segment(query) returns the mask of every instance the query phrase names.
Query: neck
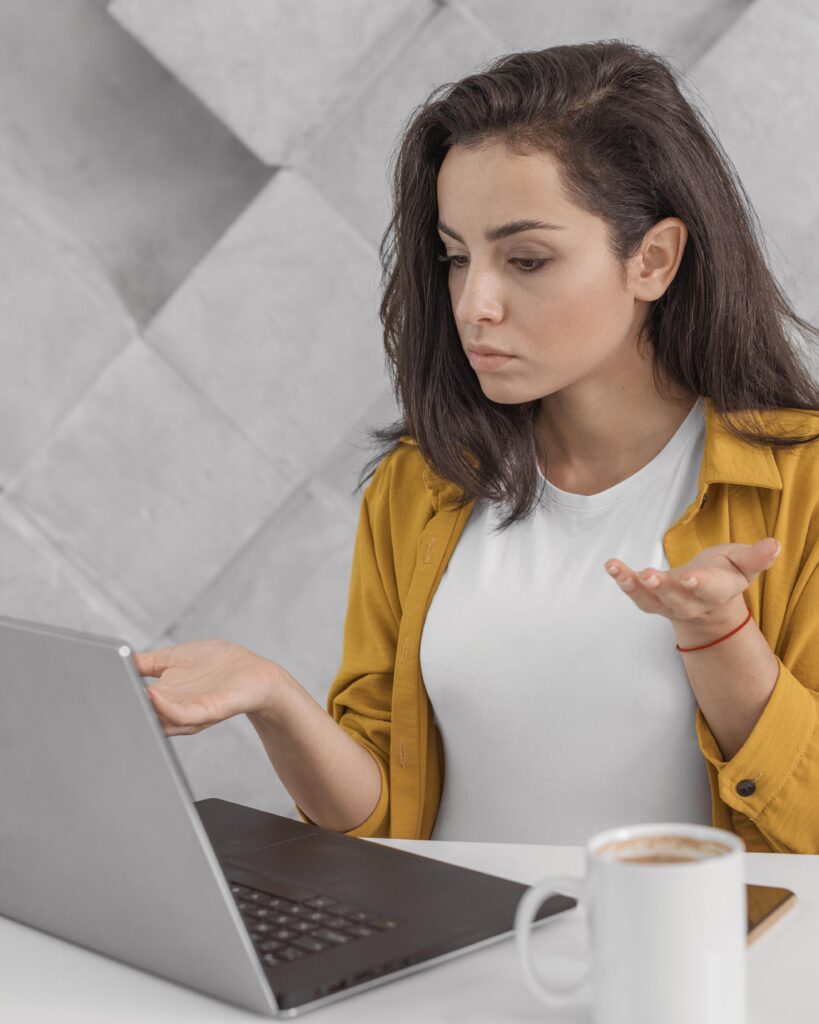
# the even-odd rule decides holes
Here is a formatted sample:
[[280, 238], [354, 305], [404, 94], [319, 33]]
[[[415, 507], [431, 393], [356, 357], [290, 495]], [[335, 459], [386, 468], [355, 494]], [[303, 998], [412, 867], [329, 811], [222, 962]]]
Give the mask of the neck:
[[658, 455], [676, 432], [695, 404], [698, 395], [676, 392], [672, 399], [664, 399], [653, 389], [653, 395], [630, 396], [622, 392], [609, 391], [604, 401], [581, 400], [558, 393], [543, 398], [534, 426], [536, 448], [541, 470], [549, 481], [562, 489], [579, 493], [595, 493], [631, 476]]

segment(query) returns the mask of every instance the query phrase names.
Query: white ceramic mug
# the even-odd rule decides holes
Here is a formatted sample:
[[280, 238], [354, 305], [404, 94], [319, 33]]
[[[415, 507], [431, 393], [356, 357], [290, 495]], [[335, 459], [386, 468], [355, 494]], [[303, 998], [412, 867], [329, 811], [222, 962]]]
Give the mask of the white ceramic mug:
[[[532, 993], [549, 1006], [564, 1007], [586, 1001], [579, 991], [589, 982], [593, 1024], [746, 1024], [747, 897], [745, 883], [745, 844], [739, 836], [722, 829], [686, 823], [651, 823], [616, 828], [597, 833], [586, 843], [584, 877], [548, 877], [525, 892], [518, 906], [515, 921], [516, 939], [526, 981]], [[575, 897], [586, 912], [590, 942], [589, 964], [580, 978], [565, 986], [546, 985], [534, 972], [530, 949], [531, 925], [542, 903], [555, 891]], [[625, 858], [668, 854], [699, 858], [675, 862], [639, 862]]]

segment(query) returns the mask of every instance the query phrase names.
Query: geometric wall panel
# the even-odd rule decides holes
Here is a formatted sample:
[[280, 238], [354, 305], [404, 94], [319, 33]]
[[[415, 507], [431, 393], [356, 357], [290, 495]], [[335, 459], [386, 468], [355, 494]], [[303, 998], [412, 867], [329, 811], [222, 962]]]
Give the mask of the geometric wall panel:
[[280, 170], [157, 315], [146, 331], [146, 339], [238, 426], [277, 467], [282, 477], [295, 485], [316, 470], [347, 425], [357, 421], [386, 380], [380, 328], [376, 319], [378, 265], [374, 252], [314, 187], [296, 171]]
[[0, 615], [54, 624], [64, 628], [90, 631], [127, 638], [130, 643], [137, 645], [147, 644], [152, 639], [127, 616], [120, 614], [107, 595], [100, 590], [68, 560], [60, 550], [46, 541], [41, 532], [4, 497], [0, 495]]
[[287, 494], [288, 483], [194, 388], [137, 338], [106, 369], [30, 461], [8, 495], [117, 604], [151, 635], [160, 632], [224, 566]]
[[390, 66], [394, 54], [436, 6], [429, 0], [332, 0], [229, 0], [113, 0], [106, 10], [182, 82], [268, 166], [291, 162], [323, 121], [335, 119], [336, 109], [365, 85], [368, 76]]
[[82, 394], [96, 376], [135, 334], [135, 325], [116, 294], [86, 249], [53, 218], [35, 191], [0, 164], [0, 319], [2, 326], [0, 360], [0, 486], [6, 486], [61, 417]]
[[446, 4], [425, 24], [377, 83], [354, 98], [342, 115], [327, 125], [303, 158], [301, 169], [324, 195], [350, 220], [374, 247], [378, 245], [389, 221], [390, 209], [389, 163], [403, 126], [413, 108], [436, 86], [466, 74], [504, 52], [490, 32], [473, 19]]
[[819, 153], [819, 9], [808, 0], [757, 0], [742, 19], [698, 62], [692, 72], [723, 143], [736, 168], [760, 220], [772, 267], [799, 314], [816, 323], [819, 319], [819, 188], [816, 183]]
[[450, 0], [453, 6], [462, 11], [471, 13], [497, 37], [506, 50], [533, 49], [562, 44], [571, 44], [597, 39], [622, 38], [671, 58], [676, 66], [686, 69], [750, 7], [753, 0], [691, 0], [683, 5], [671, 0], [631, 0], [615, 3], [603, 3], [598, 0], [563, 0], [547, 3], [525, 0]]
[[102, 0], [59, 0], [55, 3], [33, 3], [29, 0], [4, 0], [0, 6], [0, 159], [41, 193], [41, 204], [87, 247], [137, 323], [146, 321], [268, 179], [271, 171], [108, 15]]

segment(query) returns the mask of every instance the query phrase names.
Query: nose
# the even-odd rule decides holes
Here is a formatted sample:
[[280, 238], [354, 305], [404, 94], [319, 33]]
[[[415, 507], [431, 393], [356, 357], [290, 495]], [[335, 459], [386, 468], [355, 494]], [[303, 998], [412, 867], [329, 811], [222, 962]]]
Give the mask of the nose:
[[502, 308], [500, 283], [491, 269], [482, 269], [473, 263], [467, 270], [461, 273], [460, 282], [455, 285], [453, 308], [456, 319], [465, 323], [475, 323], [485, 320], [496, 321], [502, 318]]

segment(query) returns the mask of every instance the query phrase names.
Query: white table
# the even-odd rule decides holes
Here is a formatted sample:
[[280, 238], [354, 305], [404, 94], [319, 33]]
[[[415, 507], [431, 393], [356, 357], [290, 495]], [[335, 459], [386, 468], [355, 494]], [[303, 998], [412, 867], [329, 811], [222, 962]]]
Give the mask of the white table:
[[[21, 1024], [202, 1024], [209, 1022], [253, 1024], [263, 1018], [0, 917], [0, 1020]], [[554, 1022], [589, 1022], [589, 1007], [583, 1003], [576, 1012], [550, 1009], [537, 1003], [524, 986], [513, 939], [508, 939], [311, 1011], [304, 1017], [317, 1023], [396, 1024]], [[748, 1024], [795, 1024], [819, 1019], [817, 956], [819, 949], [819, 855], [746, 854], [746, 882], [788, 887], [797, 894], [798, 905], [748, 949]], [[584, 862], [583, 847], [397, 840], [371, 840], [531, 884], [550, 874], [580, 875]], [[575, 907], [534, 932], [532, 948], [540, 966], [548, 959], [552, 969], [540, 968], [555, 979], [576, 977], [585, 957], [585, 912]]]

